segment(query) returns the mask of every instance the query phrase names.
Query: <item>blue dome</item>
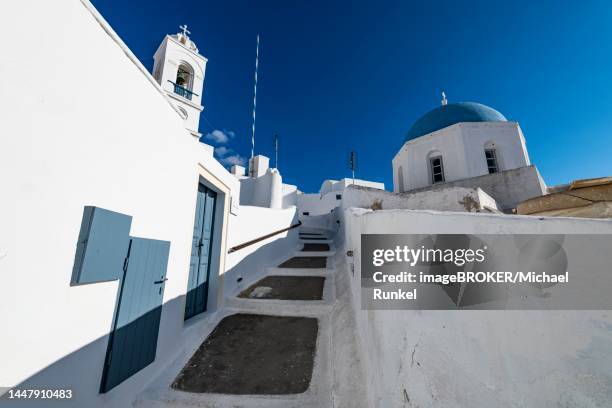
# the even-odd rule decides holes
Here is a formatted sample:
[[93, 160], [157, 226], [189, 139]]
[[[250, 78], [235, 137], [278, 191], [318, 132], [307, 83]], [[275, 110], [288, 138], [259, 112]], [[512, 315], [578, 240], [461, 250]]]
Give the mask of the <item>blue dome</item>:
[[469, 102], [461, 102], [444, 105], [430, 111], [417, 120], [410, 129], [405, 139], [405, 142], [444, 128], [460, 122], [491, 122], [508, 121], [501, 113], [490, 107], [479, 103]]

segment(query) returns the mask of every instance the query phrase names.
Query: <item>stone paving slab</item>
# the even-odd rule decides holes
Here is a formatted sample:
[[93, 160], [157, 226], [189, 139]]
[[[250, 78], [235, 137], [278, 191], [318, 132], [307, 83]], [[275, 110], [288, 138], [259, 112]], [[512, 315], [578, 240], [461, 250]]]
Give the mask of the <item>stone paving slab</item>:
[[311, 268], [315, 269], [320, 268], [326, 268], [326, 257], [305, 257], [294, 257], [286, 261], [278, 266], [280, 268]]
[[315, 243], [305, 243], [302, 249], [302, 251], [310, 252], [315, 251], [329, 251], [330, 249], [329, 244], [327, 244], [321, 243], [323, 244]]
[[272, 316], [249, 314], [236, 314], [224, 318], [197, 350], [172, 384], [172, 388], [192, 393], [213, 393], [243, 395], [267, 394], [272, 395], [303, 393], [308, 389], [312, 376], [318, 329], [317, 318]]
[[291, 300], [322, 300], [325, 277], [299, 276], [269, 276], [262, 279], [239, 294], [239, 298], [266, 299]]

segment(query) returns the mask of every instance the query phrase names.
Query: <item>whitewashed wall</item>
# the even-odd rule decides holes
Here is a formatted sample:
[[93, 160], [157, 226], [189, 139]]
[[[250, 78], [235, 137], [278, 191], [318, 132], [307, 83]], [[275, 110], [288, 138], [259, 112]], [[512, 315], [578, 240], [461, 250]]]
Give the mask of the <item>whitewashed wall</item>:
[[297, 204], [297, 187], [292, 185], [282, 184], [282, 177], [276, 168], [267, 168], [262, 176], [254, 177], [240, 177], [240, 205], [253, 206], [278, 209], [283, 208], [289, 208]]
[[[224, 185], [237, 203], [239, 183], [185, 129], [183, 121], [157, 84], [86, 0], [58, 2], [25, 1], [12, 4], [11, 13], [0, 13], [0, 26], [6, 33], [19, 33], [19, 38], [7, 42], [0, 57], [0, 87], [9, 98], [1, 99], [0, 175], [4, 198], [0, 201], [0, 250], [0, 318], [7, 329], [0, 338], [0, 384], [7, 387], [22, 383], [30, 387], [73, 388], [76, 397], [64, 406], [129, 406], [136, 394], [181, 351], [184, 332], [184, 297], [187, 285], [199, 171], [205, 169], [214, 185]], [[130, 235], [171, 241], [156, 361], [106, 394], [98, 393], [117, 294], [117, 282], [69, 286], [83, 209], [88, 204], [134, 216]], [[257, 225], [247, 222], [253, 211], [238, 209], [238, 215], [231, 219], [229, 244], [248, 236], [268, 234], [270, 226], [288, 226], [293, 218], [291, 212], [261, 212]], [[231, 257], [230, 267], [248, 261], [246, 252]], [[222, 213], [230, 197], [221, 195], [216, 208]], [[224, 242], [217, 241], [217, 269], [220, 264]], [[29, 30], [22, 30], [22, 21], [28, 21]]]
[[341, 200], [336, 197], [337, 194], [343, 194], [340, 192], [331, 192], [322, 196], [319, 194], [297, 194], [297, 205], [300, 219], [303, 220], [308, 216], [303, 213], [309, 213], [309, 216], [315, 216], [327, 214], [334, 208], [341, 204]]
[[501, 170], [507, 170], [529, 165], [530, 163], [523, 134], [517, 122], [484, 122], [482, 123], [459, 123], [421, 137], [406, 142], [392, 160], [394, 192], [403, 192], [432, 185], [429, 164], [429, 157], [432, 152], [437, 152], [433, 156], [442, 155], [445, 181], [453, 181], [488, 174], [484, 150], [486, 142], [493, 142], [499, 157], [498, 163]]
[[[359, 342], [363, 354], [371, 406], [380, 407], [530, 407], [605, 407], [612, 399], [612, 360], [609, 353], [612, 348], [612, 312], [605, 311], [363, 311], [360, 305], [360, 233], [415, 233], [419, 234], [458, 233], [466, 234], [563, 233], [612, 234], [612, 220], [593, 220], [562, 218], [544, 218], [406, 210], [372, 211], [348, 208], [344, 214], [344, 231], [345, 248], [337, 253], [336, 264], [354, 263], [354, 276], [346, 266], [339, 273], [346, 273], [351, 279], [353, 307], [356, 313]], [[354, 250], [354, 257], [345, 256], [346, 250]]]
[[485, 207], [496, 210], [497, 206], [495, 200], [479, 188], [451, 187], [437, 189], [411, 193], [404, 193], [398, 194], [380, 190], [357, 187], [351, 187], [345, 190], [342, 202], [342, 209], [347, 209], [353, 207], [357, 208], [372, 209], [376, 208], [386, 210], [395, 209], [431, 210], [446, 211], [471, 212], [486, 211]]
[[341, 205], [344, 198], [343, 193], [351, 188], [358, 187], [364, 187], [373, 190], [379, 190], [384, 192], [384, 183], [368, 181], [366, 180], [344, 178], [340, 180], [325, 180], [322, 184], [319, 194], [297, 194], [297, 203], [300, 220], [305, 221], [308, 216], [304, 215], [305, 212], [309, 213], [309, 216], [318, 216], [328, 214], [335, 208]]
[[319, 191], [320, 195], [324, 195], [333, 191], [341, 192], [350, 186], [359, 186], [383, 190], [385, 189], [384, 183], [365, 180], [359, 179], [345, 178], [340, 180], [325, 180], [322, 184]]
[[543, 179], [534, 165], [531, 165], [508, 170], [501, 171], [496, 173], [438, 184], [434, 186], [421, 189], [412, 190], [408, 193], [436, 192], [445, 189], [461, 187], [464, 188], [480, 188], [493, 198], [494, 198], [500, 209], [510, 209], [515, 208], [520, 203], [531, 198], [541, 196], [547, 193], [547, 188]]
[[292, 206], [297, 206], [297, 199], [298, 191], [297, 186], [293, 185], [286, 184], [282, 184], [282, 198], [283, 196], [282, 204], [282, 208], [288, 208]]
[[[228, 255], [226, 261], [226, 272], [223, 278], [224, 282], [224, 296], [232, 296], [241, 289], [246, 289], [247, 285], [263, 275], [266, 266], [276, 266], [289, 257], [298, 246], [298, 228], [292, 229], [239, 250]], [[240, 206], [238, 216], [230, 216], [230, 232], [228, 242], [228, 250], [233, 247], [250, 241], [273, 232], [278, 231], [298, 223], [295, 205], [286, 209], [273, 209], [250, 206]], [[237, 282], [238, 278], [242, 278], [242, 282]]]

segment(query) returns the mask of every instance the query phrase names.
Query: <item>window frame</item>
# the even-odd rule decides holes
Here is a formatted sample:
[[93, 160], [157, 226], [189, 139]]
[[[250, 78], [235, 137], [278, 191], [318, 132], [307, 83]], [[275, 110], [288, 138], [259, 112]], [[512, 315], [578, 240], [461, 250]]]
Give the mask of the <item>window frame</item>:
[[[500, 172], [499, 163], [497, 152], [495, 148], [486, 148], [484, 149], [485, 155], [485, 160], [488, 172], [488, 174], [494, 174]], [[493, 165], [490, 164], [490, 161], [492, 161]], [[493, 157], [489, 157], [490, 154]]]
[[[438, 155], [429, 157], [429, 166], [430, 180], [432, 185], [437, 184], [444, 183], [445, 179], [443, 159], [442, 155]], [[439, 165], [435, 165], [434, 162], [435, 160], [439, 160]], [[439, 167], [439, 172], [436, 172], [434, 168]], [[439, 175], [440, 179], [436, 181], [436, 176]]]

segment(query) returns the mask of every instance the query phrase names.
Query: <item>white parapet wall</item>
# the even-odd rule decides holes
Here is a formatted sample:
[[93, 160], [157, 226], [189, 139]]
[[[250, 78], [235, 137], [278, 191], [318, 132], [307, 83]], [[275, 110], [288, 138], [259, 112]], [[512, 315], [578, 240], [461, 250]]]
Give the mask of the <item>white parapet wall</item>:
[[476, 212], [498, 210], [496, 201], [480, 188], [450, 187], [411, 193], [394, 193], [382, 190], [351, 186], [345, 190], [342, 201], [342, 209], [354, 207], [359, 208], [383, 210], [396, 209], [403, 209], [424, 210], [429, 209], [441, 211]]
[[513, 209], [520, 203], [528, 199], [541, 196], [547, 194], [547, 189], [543, 179], [534, 165], [530, 165], [509, 170], [506, 170], [495, 173], [443, 183], [419, 189], [411, 190], [406, 193], [432, 192], [453, 187], [476, 188], [480, 188], [490, 196], [495, 199], [500, 209]]
[[[561, 406], [604, 407], [612, 400], [612, 361], [610, 355], [612, 347], [612, 313], [608, 311], [461, 311], [360, 310], [360, 234], [488, 234], [612, 234], [612, 220], [591, 220], [568, 218], [542, 218], [518, 216], [402, 210], [376, 211], [360, 209], [346, 209], [343, 215], [345, 248], [338, 252], [337, 265], [349, 264], [343, 272], [351, 279], [353, 305], [357, 318], [358, 335], [364, 362], [371, 407], [407, 406], [422, 407], [557, 407]], [[346, 251], [353, 251], [353, 257], [346, 256]]]

